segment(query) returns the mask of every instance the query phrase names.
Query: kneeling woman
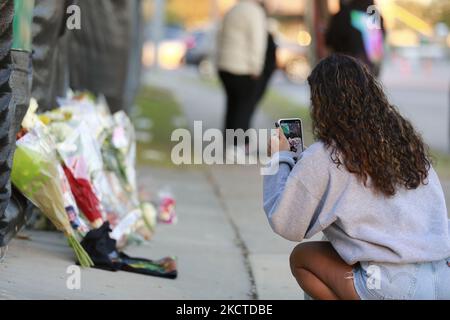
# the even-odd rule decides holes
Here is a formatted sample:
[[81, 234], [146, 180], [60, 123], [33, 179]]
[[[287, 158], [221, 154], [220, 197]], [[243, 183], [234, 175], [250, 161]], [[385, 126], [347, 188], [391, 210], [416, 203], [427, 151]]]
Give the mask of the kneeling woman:
[[432, 167], [421, 137], [388, 101], [379, 83], [360, 62], [346, 55], [333, 55], [319, 63], [308, 79], [311, 90], [313, 129], [317, 141], [299, 156], [289, 152], [289, 144], [282, 132], [271, 140], [271, 150], [280, 150], [278, 159], [280, 166], [276, 175], [264, 177], [264, 207], [273, 230], [288, 240], [300, 242], [322, 231], [330, 242], [308, 242], [298, 245], [290, 255], [291, 270], [301, 288], [314, 299], [450, 299], [450, 248], [449, 225], [444, 194], [437, 175]]

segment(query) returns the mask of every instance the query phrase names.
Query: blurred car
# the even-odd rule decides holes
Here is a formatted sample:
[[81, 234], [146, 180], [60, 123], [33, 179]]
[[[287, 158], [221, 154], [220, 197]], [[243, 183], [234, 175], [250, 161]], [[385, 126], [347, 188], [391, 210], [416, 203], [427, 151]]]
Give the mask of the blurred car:
[[213, 75], [215, 71], [215, 65], [214, 65], [216, 45], [216, 36], [217, 32], [213, 28], [209, 29], [203, 29], [195, 30], [188, 35], [186, 39], [186, 48], [187, 46], [186, 54], [184, 60], [187, 65], [193, 65], [198, 67], [199, 73], [203, 76], [209, 77]]
[[305, 82], [311, 71], [311, 67], [308, 58], [308, 46], [302, 46], [294, 42], [287, 41], [283, 40], [277, 40], [277, 64], [279, 69], [282, 70], [287, 79], [292, 82], [297, 83], [301, 83]]
[[164, 29], [164, 33], [162, 39], [158, 45], [157, 55], [154, 55], [156, 51], [154, 42], [151, 40], [145, 42], [143, 49], [143, 62], [144, 66], [149, 67], [155, 65], [156, 61], [155, 56], [156, 56], [159, 67], [170, 70], [178, 68], [182, 64], [187, 51], [186, 38], [186, 33], [182, 28], [170, 26]]

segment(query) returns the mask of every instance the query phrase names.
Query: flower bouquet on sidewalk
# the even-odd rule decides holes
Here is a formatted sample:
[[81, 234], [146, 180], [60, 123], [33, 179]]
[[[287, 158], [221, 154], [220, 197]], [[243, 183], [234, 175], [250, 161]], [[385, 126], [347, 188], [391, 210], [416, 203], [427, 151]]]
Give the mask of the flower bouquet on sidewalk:
[[63, 187], [64, 180], [61, 175], [62, 169], [59, 162], [51, 139], [44, 133], [43, 128], [37, 127], [21, 138], [17, 143], [17, 149], [14, 158], [13, 166], [11, 177], [13, 183], [29, 200], [35, 204], [50, 221], [54, 224], [56, 228], [64, 233], [68, 240], [69, 244], [73, 249], [78, 261], [82, 267], [89, 267], [93, 266], [92, 260], [80, 244], [69, 219], [68, 212], [66, 211]]
[[[17, 144], [17, 152], [14, 159], [12, 181], [22, 193], [34, 203], [53, 224], [67, 236], [81, 266], [102, 267], [102, 259], [98, 259], [96, 250], [102, 248], [104, 241], [108, 237], [117, 255], [116, 268], [131, 272], [172, 278], [176, 277], [176, 260], [170, 257], [160, 260], [149, 260], [120, 255], [118, 250], [131, 243], [140, 243], [152, 239], [157, 221], [158, 211], [153, 203], [143, 201], [138, 191], [136, 175], [136, 146], [135, 131], [131, 121], [125, 113], [121, 112], [111, 115], [105, 102], [83, 93], [70, 95], [65, 99], [59, 99], [60, 107], [48, 112], [37, 114], [36, 103], [28, 112], [22, 125], [22, 134]], [[165, 222], [173, 222], [174, 212], [174, 199], [165, 197], [165, 201], [159, 209], [165, 213]], [[100, 231], [105, 238], [90, 238]], [[89, 247], [86, 239], [91, 239]]]

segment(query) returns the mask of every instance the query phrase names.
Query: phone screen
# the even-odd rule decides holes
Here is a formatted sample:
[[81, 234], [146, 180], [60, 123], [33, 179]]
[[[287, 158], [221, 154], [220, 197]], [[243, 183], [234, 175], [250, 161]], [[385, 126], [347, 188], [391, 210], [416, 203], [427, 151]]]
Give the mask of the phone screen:
[[291, 151], [296, 152], [304, 152], [303, 136], [302, 123], [300, 119], [287, 119], [285, 120], [280, 120], [279, 125], [283, 131], [291, 146]]

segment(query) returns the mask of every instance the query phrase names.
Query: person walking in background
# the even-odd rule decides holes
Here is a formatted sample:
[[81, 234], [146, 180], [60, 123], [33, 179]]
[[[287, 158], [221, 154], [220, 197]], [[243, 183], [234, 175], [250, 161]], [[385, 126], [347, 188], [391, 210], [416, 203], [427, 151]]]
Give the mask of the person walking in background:
[[260, 0], [240, 0], [225, 16], [218, 37], [218, 48], [217, 65], [220, 78], [226, 93], [226, 110], [225, 129], [241, 129], [245, 131], [250, 127], [250, 123], [258, 101], [256, 98], [264, 68], [267, 45], [267, 17]]
[[384, 41], [386, 34], [383, 19], [379, 12], [375, 8], [374, 0], [348, 0], [346, 1], [341, 1], [341, 10], [331, 18], [326, 34], [326, 44], [333, 53], [343, 53], [359, 59], [367, 65], [374, 75], [378, 77], [380, 73], [382, 61], [384, 57]]

